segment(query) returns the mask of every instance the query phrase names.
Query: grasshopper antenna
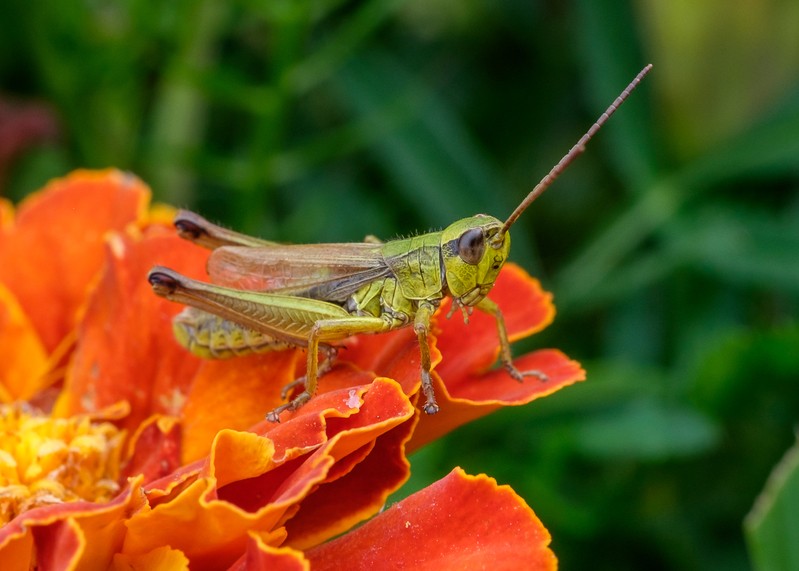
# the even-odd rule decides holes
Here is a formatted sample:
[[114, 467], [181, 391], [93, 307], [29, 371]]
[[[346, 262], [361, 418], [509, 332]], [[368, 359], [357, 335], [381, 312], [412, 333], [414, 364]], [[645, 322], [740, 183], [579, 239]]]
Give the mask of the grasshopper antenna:
[[554, 181], [585, 149], [586, 144], [607, 121], [650, 71], [653, 65], [648, 63], [637, 75], [590, 128], [570, 150], [532, 190], [507, 219], [500, 230], [493, 238], [492, 243], [501, 243], [509, 229], [530, 204], [536, 200]]

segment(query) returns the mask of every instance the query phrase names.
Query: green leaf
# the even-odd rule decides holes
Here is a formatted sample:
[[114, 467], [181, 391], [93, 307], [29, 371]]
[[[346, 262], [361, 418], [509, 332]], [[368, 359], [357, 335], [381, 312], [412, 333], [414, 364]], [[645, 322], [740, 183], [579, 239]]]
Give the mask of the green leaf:
[[770, 476], [763, 491], [757, 499], [751, 511], [743, 522], [749, 550], [754, 569], [758, 571], [790, 571], [799, 569], [799, 442], [791, 448], [777, 465]]

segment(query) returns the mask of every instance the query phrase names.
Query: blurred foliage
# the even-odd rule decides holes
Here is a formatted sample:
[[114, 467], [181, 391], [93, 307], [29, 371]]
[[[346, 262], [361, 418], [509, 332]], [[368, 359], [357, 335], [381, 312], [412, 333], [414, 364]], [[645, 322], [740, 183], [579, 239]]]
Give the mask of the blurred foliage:
[[0, 124], [0, 192], [15, 199], [75, 167], [118, 166], [135, 172], [152, 185], [157, 199], [192, 208], [245, 232], [293, 242], [359, 240], [368, 233], [385, 238], [440, 226], [480, 211], [504, 217], [647, 61], [656, 69], [581, 157], [513, 230], [514, 257], [554, 292], [560, 313], [554, 326], [515, 351], [555, 345], [585, 364], [590, 380], [527, 407], [503, 411], [460, 430], [415, 455], [410, 490], [441, 476], [457, 463], [474, 472], [486, 471], [517, 489], [548, 526], [564, 569], [748, 569], [742, 522], [773, 467], [793, 442], [799, 411], [799, 69], [799, 4], [793, 0], [751, 2], [638, 0], [631, 3], [611, 1], [342, 0], [122, 1], [5, 1], [0, 27], [0, 70], [4, 124]]
[[763, 492], [759, 497], [754, 507], [745, 520], [745, 525], [754, 567], [757, 571], [791, 571], [799, 568], [799, 544], [796, 540], [796, 531], [799, 527], [799, 445], [794, 444], [774, 470]]

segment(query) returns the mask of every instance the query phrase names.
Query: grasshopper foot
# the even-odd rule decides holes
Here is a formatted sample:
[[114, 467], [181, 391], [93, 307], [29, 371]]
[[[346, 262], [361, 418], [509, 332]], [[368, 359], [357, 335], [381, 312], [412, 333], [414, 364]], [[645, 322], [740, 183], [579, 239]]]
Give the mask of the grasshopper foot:
[[546, 382], [550, 379], [546, 374], [539, 370], [519, 371], [512, 363], [508, 363], [504, 366], [512, 378], [522, 383], [525, 377], [533, 376], [538, 378], [541, 382]]
[[438, 406], [436, 402], [426, 402], [423, 408], [424, 412], [429, 415], [436, 414], [440, 409], [439, 404]]
[[[295, 411], [312, 398], [307, 375], [299, 378], [285, 385], [281, 390], [281, 400], [287, 400], [289, 396], [296, 389], [301, 386], [304, 390], [287, 403], [278, 407], [266, 414], [266, 419], [271, 422], [279, 422], [279, 415], [286, 410]], [[316, 378], [320, 377], [331, 370], [338, 351], [336, 347], [323, 347], [326, 353], [326, 357], [319, 366], [317, 371]], [[311, 384], [315, 387], [315, 382]]]
[[280, 423], [279, 416], [282, 412], [289, 411], [295, 411], [305, 404], [312, 398], [308, 391], [303, 391], [289, 402], [278, 407], [266, 414], [266, 418], [269, 422]]
[[431, 377], [427, 371], [423, 371], [422, 376], [422, 390], [426, 400], [423, 409], [425, 413], [429, 415], [436, 414], [440, 409], [437, 403]]

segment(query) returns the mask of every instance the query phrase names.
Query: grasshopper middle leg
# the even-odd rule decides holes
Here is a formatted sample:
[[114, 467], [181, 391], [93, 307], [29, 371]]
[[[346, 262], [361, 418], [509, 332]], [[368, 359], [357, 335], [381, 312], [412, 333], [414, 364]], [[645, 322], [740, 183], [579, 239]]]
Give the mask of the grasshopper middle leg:
[[[319, 344], [325, 342], [341, 340], [355, 334], [384, 332], [390, 328], [389, 324], [383, 319], [376, 317], [353, 316], [343, 318], [320, 320], [316, 322], [312, 328], [308, 339], [307, 350], [307, 367], [305, 377], [301, 379], [305, 389], [288, 402], [277, 407], [266, 415], [266, 419], [272, 422], [279, 422], [279, 415], [283, 412], [296, 410], [311, 399], [316, 391], [318, 378], [321, 373], [330, 368], [331, 362], [329, 358], [324, 360], [320, 366], [318, 360]], [[293, 388], [294, 382], [289, 387]]]

